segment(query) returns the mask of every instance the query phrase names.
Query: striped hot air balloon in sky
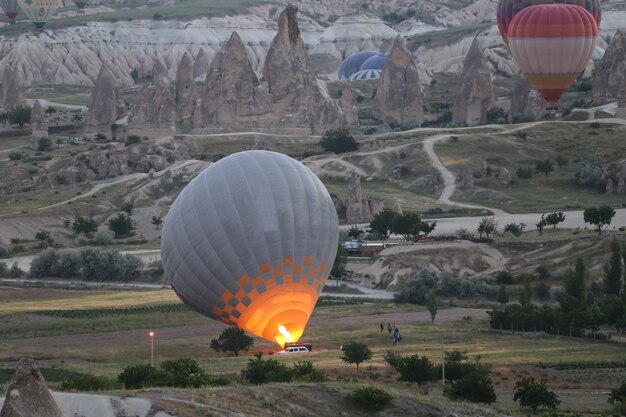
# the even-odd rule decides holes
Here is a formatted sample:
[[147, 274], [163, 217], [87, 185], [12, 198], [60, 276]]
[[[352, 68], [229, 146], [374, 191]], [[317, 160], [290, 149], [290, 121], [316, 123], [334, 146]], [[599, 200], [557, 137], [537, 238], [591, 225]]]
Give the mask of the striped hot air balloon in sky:
[[18, 14], [20, 9], [18, 5], [17, 0], [0, 0], [0, 5], [11, 23], [15, 23], [15, 20]]
[[509, 44], [511, 52], [518, 66], [548, 103], [555, 104], [571, 85], [587, 65], [595, 49], [598, 29], [595, 19], [586, 9], [575, 5], [563, 4], [545, 4], [526, 8], [519, 12], [513, 19], [509, 27]]
[[598, 26], [601, 24], [601, 9], [600, 0], [500, 0], [497, 10], [497, 25], [504, 41], [508, 46], [508, 39], [509, 27], [515, 15], [525, 8], [532, 6], [544, 4], [569, 4], [581, 6], [591, 13]]
[[55, 12], [60, 5], [61, 1], [59, 0], [18, 0], [19, 6], [23, 12], [33, 23], [38, 30], [42, 29], [47, 21]]
[[161, 251], [165, 273], [173, 289], [185, 304], [200, 313], [284, 346], [285, 342], [297, 342], [304, 330], [332, 267], [338, 246], [338, 220], [333, 202], [328, 192], [316, 175], [301, 163], [283, 154], [265, 151], [246, 151], [229, 156], [212, 165], [190, 182], [175, 200], [166, 219], [162, 235]]

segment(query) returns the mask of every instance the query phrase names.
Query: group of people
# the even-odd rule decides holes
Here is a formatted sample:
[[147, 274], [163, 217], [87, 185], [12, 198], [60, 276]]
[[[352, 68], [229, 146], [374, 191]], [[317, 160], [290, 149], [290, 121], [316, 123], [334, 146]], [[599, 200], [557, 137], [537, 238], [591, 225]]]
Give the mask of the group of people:
[[[393, 340], [392, 344], [394, 345], [401, 341], [402, 338], [400, 332], [398, 328], [395, 324], [392, 327], [391, 323], [387, 323], [386, 327], [388, 331], [388, 334], [391, 335], [393, 329]], [[380, 323], [380, 329], [381, 333], [384, 331], [385, 327], [384, 323]]]

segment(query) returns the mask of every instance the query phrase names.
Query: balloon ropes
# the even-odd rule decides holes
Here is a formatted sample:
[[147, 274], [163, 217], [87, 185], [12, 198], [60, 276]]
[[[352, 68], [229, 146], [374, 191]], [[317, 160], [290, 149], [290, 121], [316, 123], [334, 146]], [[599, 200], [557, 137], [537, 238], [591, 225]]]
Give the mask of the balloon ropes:
[[237, 327], [283, 346], [287, 342], [296, 342], [301, 337], [330, 272], [336, 254], [338, 241], [338, 221], [333, 201], [321, 181], [304, 165], [283, 154], [265, 151], [246, 151], [223, 158], [193, 179], [178, 196], [170, 210], [162, 234], [161, 252], [166, 277], [179, 298], [192, 309], [211, 318]]
[[567, 4], [576, 5], [585, 8], [593, 17], [599, 28], [601, 21], [601, 9], [600, 0], [500, 0], [497, 9], [497, 23], [501, 36], [508, 47], [509, 27], [515, 15], [525, 8], [543, 4]]
[[517, 64], [530, 81], [541, 93], [546, 101], [555, 104], [585, 68], [595, 50], [598, 27], [594, 18], [588, 11], [579, 6], [566, 4], [546, 4], [525, 8], [514, 17], [509, 27], [509, 44], [511, 52]]
[[9, 20], [10, 24], [15, 24], [16, 17], [18, 16], [20, 9], [18, 5], [17, 0], [0, 0], [0, 5], [5, 14]]
[[50, 16], [52, 16], [60, 5], [60, 0], [17, 0], [20, 7], [24, 13], [34, 24], [37, 30], [42, 30]]

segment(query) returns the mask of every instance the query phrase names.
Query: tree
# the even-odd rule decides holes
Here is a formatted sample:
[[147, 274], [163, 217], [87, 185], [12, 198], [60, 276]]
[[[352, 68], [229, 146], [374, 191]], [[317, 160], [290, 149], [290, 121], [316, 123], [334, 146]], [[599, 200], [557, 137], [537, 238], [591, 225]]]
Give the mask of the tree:
[[505, 285], [500, 285], [499, 290], [497, 294], [496, 301], [501, 304], [506, 304], [509, 302], [509, 298], [506, 289]]
[[391, 229], [392, 233], [402, 235], [407, 241], [412, 240], [413, 236], [420, 232], [421, 222], [421, 218], [419, 214], [414, 212], [408, 212], [401, 215], [399, 214], [395, 214], [392, 219], [392, 227]]
[[372, 220], [370, 224], [370, 230], [375, 233], [379, 235], [382, 240], [384, 240], [388, 237], [391, 230], [393, 226], [393, 219], [398, 215], [389, 209], [384, 209], [383, 211], [375, 215]]
[[559, 168], [561, 168], [568, 165], [569, 162], [567, 158], [562, 155], [558, 155], [555, 159], [556, 162]]
[[536, 224], [536, 227], [539, 232], [540, 236], [542, 236], [543, 229], [544, 229], [547, 224], [547, 221], [545, 217], [545, 214], [542, 214], [540, 221]]
[[364, 231], [357, 226], [358, 225], [354, 225], [349, 229], [348, 234], [348, 235], [350, 238], [358, 240], [360, 237], [360, 236], [364, 234]]
[[429, 222], [421, 222], [420, 227], [420, 231], [424, 233], [426, 235], [428, 235], [433, 232], [436, 227], [437, 223], [438, 222], [427, 223]]
[[334, 128], [326, 131], [322, 137], [320, 144], [325, 151], [332, 152], [336, 154], [354, 151], [358, 150], [358, 144], [347, 128]]
[[31, 107], [24, 105], [18, 105], [12, 110], [8, 112], [8, 117], [9, 123], [13, 124], [17, 124], [21, 129], [25, 124], [30, 123], [32, 110]]
[[446, 383], [444, 390], [444, 394], [449, 397], [456, 399], [461, 399], [473, 402], [490, 404], [496, 401], [496, 396], [492, 381], [489, 375], [489, 368], [476, 362], [468, 364], [467, 369], [467, 373], [462, 377], [450, 383]]
[[603, 281], [604, 285], [605, 294], [619, 295], [622, 285], [622, 256], [620, 243], [614, 238], [611, 244], [611, 256], [609, 262], [604, 267], [604, 277]]
[[129, 202], [131, 201], [127, 202], [124, 202], [121, 206], [121, 211], [127, 213], [129, 216], [132, 215], [134, 209], [134, 205], [133, 202]]
[[508, 233], [516, 237], [519, 237], [523, 232], [526, 226], [523, 222], [518, 224], [515, 223], [511, 223], [504, 226], [504, 233]]
[[180, 358], [178, 359], [164, 361], [160, 366], [166, 386], [184, 388], [189, 387], [198, 388], [207, 384], [209, 377], [196, 361], [190, 358]]
[[528, 378], [523, 378], [516, 382], [515, 389], [514, 400], [515, 402], [519, 401], [521, 407], [530, 408], [534, 412], [536, 412], [538, 408], [549, 408], [554, 410], [560, 403], [558, 395], [553, 392], [548, 390], [546, 386], [547, 380], [543, 377], [539, 383], [537, 383], [532, 376]]
[[48, 137], [42, 137], [37, 140], [37, 151], [43, 152], [50, 151], [52, 148], [52, 140]]
[[122, 236], [126, 236], [131, 235], [135, 228], [131, 217], [125, 213], [118, 213], [118, 215], [108, 221], [108, 226], [111, 231], [113, 231], [116, 237]]
[[96, 232], [98, 227], [97, 222], [93, 219], [85, 217], [79, 215], [74, 218], [72, 225], [72, 231], [78, 234], [82, 233], [87, 236], [91, 234]]
[[547, 177], [550, 172], [554, 171], [554, 164], [551, 160], [545, 159], [541, 161], [537, 161], [535, 165], [535, 170], [538, 172], [544, 173]]
[[596, 207], [585, 209], [583, 214], [585, 223], [596, 225], [597, 229], [600, 236], [602, 232], [602, 227], [606, 225], [610, 225], [613, 218], [615, 214], [615, 210], [609, 206], [599, 206], [601, 207]]
[[164, 379], [163, 373], [157, 368], [151, 365], [148, 364], [144, 365], [136, 365], [125, 367], [122, 372], [118, 375], [117, 380], [124, 385], [126, 389], [140, 389], [145, 387], [149, 387], [163, 385]]
[[494, 218], [487, 217], [483, 217], [478, 225], [477, 230], [479, 233], [481, 239], [484, 232], [487, 236], [489, 239], [489, 235], [495, 233], [497, 230], [498, 224]]
[[562, 212], [555, 212], [548, 214], [545, 218], [545, 220], [547, 225], [552, 225], [555, 229], [557, 224], [564, 222], [566, 217], [564, 213]]
[[526, 276], [523, 282], [523, 285], [520, 292], [519, 296], [519, 300], [520, 304], [524, 307], [527, 307], [531, 305], [532, 290], [530, 277]]
[[436, 291], [434, 290], [430, 290], [428, 294], [427, 301], [427, 309], [429, 310], [431, 317], [431, 323], [434, 323], [434, 320], [437, 313], [437, 307], [438, 309], [437, 303], [438, 301], [436, 295]]
[[581, 258], [578, 257], [574, 271], [569, 270], [565, 278], [565, 294], [558, 297], [558, 300], [561, 305], [561, 309], [565, 312], [584, 309], [586, 301], [586, 268]]
[[156, 228], [158, 231], [160, 226], [163, 222], [161, 218], [162, 217], [152, 216], [151, 222]]
[[45, 248], [48, 244], [52, 244], [54, 241], [49, 232], [47, 231], [40, 231], [35, 234], [35, 239], [41, 241]]
[[246, 334], [243, 330], [235, 327], [229, 327], [224, 330], [217, 339], [211, 340], [210, 345], [216, 352], [220, 351], [225, 352], [233, 352], [237, 358], [239, 352], [243, 350], [247, 351], [254, 345], [254, 339]]
[[346, 249], [340, 241], [338, 244], [337, 252], [330, 274], [333, 278], [337, 279], [343, 276], [347, 262], [347, 256]]
[[365, 343], [359, 342], [351, 341], [343, 345], [342, 352], [341, 360], [349, 364], [356, 364], [357, 370], [359, 369], [359, 364], [372, 358], [372, 352]]
[[426, 356], [419, 357], [417, 354], [401, 358], [398, 365], [398, 370], [400, 374], [399, 380], [407, 382], [415, 382], [419, 384], [437, 379], [438, 375], [436, 369]]

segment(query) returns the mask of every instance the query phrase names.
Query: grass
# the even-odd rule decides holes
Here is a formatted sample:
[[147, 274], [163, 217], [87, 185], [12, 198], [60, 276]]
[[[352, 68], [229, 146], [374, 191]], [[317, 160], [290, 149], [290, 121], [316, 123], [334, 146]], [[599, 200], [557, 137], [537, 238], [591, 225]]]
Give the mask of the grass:
[[0, 138], [0, 151], [6, 151], [15, 148], [23, 146], [29, 145], [31, 141], [30, 137], [16, 137], [14, 138]]
[[[595, 128], [590, 125], [578, 125], [558, 123], [548, 123], [524, 130], [526, 136], [525, 140], [520, 134], [476, 135], [462, 135], [457, 142], [446, 141], [437, 145], [436, 151], [446, 166], [455, 173], [466, 168], [481, 176], [473, 181], [478, 191], [460, 199], [465, 202], [480, 204], [501, 208], [513, 212], [529, 212], [587, 207], [601, 203], [617, 206], [623, 202], [623, 198], [615, 195], [607, 196], [593, 189], [578, 186], [575, 177], [579, 163], [596, 159], [602, 159], [606, 165], [615, 162], [626, 153], [626, 144], [622, 139], [626, 131], [626, 127], [610, 125], [603, 125], [599, 128]], [[554, 160], [558, 154], [567, 158], [568, 164], [560, 168], [555, 164], [555, 171], [546, 176], [536, 172], [531, 179], [518, 179], [515, 171], [520, 167], [534, 166], [536, 161], [546, 159]], [[507, 167], [513, 178], [509, 184], [504, 184], [493, 176], [483, 176], [483, 159], [496, 175], [500, 167]]]

